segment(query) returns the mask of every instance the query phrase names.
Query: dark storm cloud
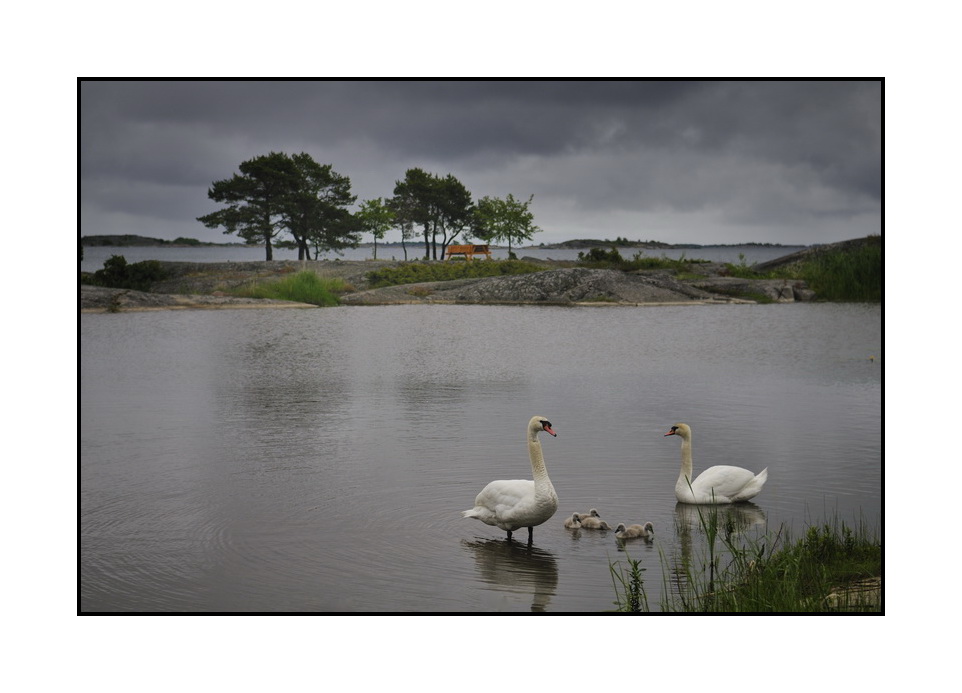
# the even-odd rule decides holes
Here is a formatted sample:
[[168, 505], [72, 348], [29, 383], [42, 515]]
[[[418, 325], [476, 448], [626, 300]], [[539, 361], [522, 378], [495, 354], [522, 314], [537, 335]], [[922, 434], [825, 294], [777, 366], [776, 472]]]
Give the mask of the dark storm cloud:
[[[749, 240], [796, 243], [824, 242], [881, 231], [881, 87], [879, 83], [718, 81], [376, 82], [227, 82], [84, 82], [81, 87], [80, 114], [82, 233], [141, 233], [145, 235], [215, 237], [193, 219], [214, 209], [205, 194], [212, 180], [229, 177], [241, 161], [271, 151], [306, 152], [350, 178], [361, 198], [392, 195], [393, 185], [412, 166], [459, 177], [475, 195], [535, 195], [534, 211], [545, 241], [584, 236], [654, 237], [646, 229], [666, 229], [678, 242], [735, 242]], [[142, 215], [151, 233], [128, 227]], [[164, 219], [171, 226], [166, 234], [158, 231]], [[110, 228], [118, 219], [129, 228]]]

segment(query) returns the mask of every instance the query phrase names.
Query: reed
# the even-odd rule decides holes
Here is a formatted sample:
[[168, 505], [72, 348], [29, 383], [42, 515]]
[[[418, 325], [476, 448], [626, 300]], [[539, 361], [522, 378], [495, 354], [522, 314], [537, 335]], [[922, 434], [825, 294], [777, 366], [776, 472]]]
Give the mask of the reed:
[[[741, 539], [733, 527], [720, 522], [717, 507], [698, 507], [699, 524], [707, 540], [704, 556], [668, 559], [659, 551], [663, 565], [664, 589], [660, 606], [662, 612], [705, 613], [772, 613], [881, 612], [881, 541], [862, 521], [853, 529], [837, 519], [807, 528], [800, 538], [792, 539], [788, 530], [781, 527], [776, 533], [748, 539]], [[637, 612], [649, 611], [638, 563], [629, 558], [627, 569], [608, 561], [614, 579], [618, 611]]]
[[339, 304], [338, 295], [348, 291], [352, 288], [340, 278], [329, 278], [321, 277], [312, 271], [304, 270], [278, 280], [253, 282], [226, 290], [226, 292], [234, 296], [250, 298], [261, 298], [292, 301], [327, 307]]
[[851, 301], [880, 302], [882, 298], [882, 286], [883, 252], [880, 237], [878, 242], [867, 244], [853, 249], [828, 251], [816, 254], [813, 258], [804, 264], [800, 271], [801, 276], [816, 293], [820, 300], [833, 301]]

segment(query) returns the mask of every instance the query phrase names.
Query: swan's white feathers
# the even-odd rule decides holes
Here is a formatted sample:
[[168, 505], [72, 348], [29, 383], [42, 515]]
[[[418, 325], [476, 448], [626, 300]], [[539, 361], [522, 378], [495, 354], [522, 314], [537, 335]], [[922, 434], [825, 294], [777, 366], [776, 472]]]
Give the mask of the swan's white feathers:
[[535, 416], [529, 421], [527, 433], [529, 456], [535, 480], [518, 479], [492, 481], [477, 495], [474, 508], [462, 512], [463, 517], [476, 519], [509, 532], [525, 527], [530, 528], [543, 523], [552, 517], [557, 510], [558, 498], [547, 474], [538, 435], [542, 430], [555, 435], [545, 417]]
[[720, 465], [709, 467], [692, 480], [691, 430], [689, 424], [679, 423], [674, 425], [666, 435], [676, 435], [682, 438], [682, 456], [681, 469], [675, 488], [676, 499], [681, 503], [702, 504], [725, 504], [746, 501], [758, 495], [767, 479], [767, 468], [757, 475], [747, 469], [728, 465]]

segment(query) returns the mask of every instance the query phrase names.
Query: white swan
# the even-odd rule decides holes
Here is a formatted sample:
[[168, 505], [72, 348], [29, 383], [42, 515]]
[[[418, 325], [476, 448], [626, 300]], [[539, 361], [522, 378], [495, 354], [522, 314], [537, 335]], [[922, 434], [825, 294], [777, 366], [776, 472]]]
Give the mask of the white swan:
[[477, 519], [485, 523], [505, 530], [510, 541], [513, 531], [527, 526], [530, 542], [533, 536], [533, 527], [542, 524], [555, 514], [558, 504], [558, 497], [548, 476], [538, 435], [543, 430], [553, 436], [557, 436], [546, 417], [535, 416], [530, 419], [527, 429], [527, 443], [534, 480], [497, 480], [491, 482], [477, 495], [473, 509], [462, 511], [462, 516]]
[[581, 527], [585, 529], [601, 529], [608, 530], [612, 529], [608, 523], [596, 517], [586, 517], [581, 522]]
[[637, 537], [647, 538], [654, 533], [653, 524], [647, 521], [644, 526], [637, 524], [633, 524], [626, 527], [625, 523], [620, 523], [616, 529], [616, 538], [620, 539], [639, 538]]
[[579, 513], [573, 513], [571, 517], [567, 518], [564, 522], [564, 527], [567, 529], [577, 529], [581, 527], [581, 521]]
[[596, 508], [592, 508], [586, 513], [575, 513], [579, 520], [583, 520], [590, 517], [600, 518], [600, 515]]
[[724, 504], [750, 500], [759, 493], [767, 479], [767, 468], [756, 475], [744, 468], [725, 465], [712, 466], [705, 470], [696, 478], [692, 479], [692, 447], [690, 426], [684, 423], [676, 423], [664, 436], [676, 435], [682, 438], [681, 453], [681, 469], [675, 488], [676, 499], [681, 503], [700, 504]]

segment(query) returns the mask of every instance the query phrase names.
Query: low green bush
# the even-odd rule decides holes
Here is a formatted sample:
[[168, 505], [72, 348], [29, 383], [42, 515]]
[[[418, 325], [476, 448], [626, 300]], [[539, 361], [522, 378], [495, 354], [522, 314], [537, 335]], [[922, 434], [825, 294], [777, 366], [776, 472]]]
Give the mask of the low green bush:
[[691, 263], [705, 263], [709, 261], [698, 259], [686, 259], [684, 252], [678, 260], [663, 256], [659, 258], [646, 256], [644, 251], [638, 251], [630, 260], [623, 257], [616, 248], [612, 247], [608, 250], [596, 247], [589, 250], [587, 254], [583, 252], [578, 252], [578, 265], [596, 269], [613, 269], [623, 271], [663, 269], [672, 271], [677, 273], [686, 271]]
[[477, 260], [468, 262], [410, 262], [397, 267], [371, 271], [366, 276], [371, 288], [378, 288], [395, 285], [424, 282], [447, 281], [459, 279], [521, 274], [543, 271], [545, 267], [517, 260]]
[[122, 288], [143, 291], [149, 291], [152, 284], [169, 276], [159, 261], [151, 260], [128, 264], [124, 256], [113, 255], [104, 262], [104, 268], [93, 273], [92, 284], [112, 288]]

